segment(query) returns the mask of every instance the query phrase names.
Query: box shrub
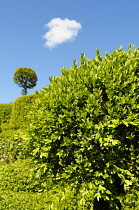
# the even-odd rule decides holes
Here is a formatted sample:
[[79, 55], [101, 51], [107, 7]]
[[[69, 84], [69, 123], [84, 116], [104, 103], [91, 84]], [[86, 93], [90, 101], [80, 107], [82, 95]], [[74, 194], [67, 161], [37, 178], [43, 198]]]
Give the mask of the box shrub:
[[12, 105], [14, 104], [10, 103], [0, 103], [0, 124], [1, 124], [8, 121], [10, 118], [11, 113], [12, 109]]
[[24, 128], [26, 123], [26, 117], [28, 113], [29, 109], [31, 109], [31, 107], [33, 103], [37, 97], [37, 94], [32, 94], [28, 95], [24, 95], [19, 97], [14, 101], [12, 110], [10, 123], [12, 128], [15, 129]]
[[46, 205], [46, 194], [39, 193], [25, 192], [24, 191], [20, 192], [13, 192], [12, 190], [9, 190], [5, 191], [0, 191], [0, 209], [3, 210], [42, 210], [47, 210], [49, 209], [49, 205]]
[[28, 139], [24, 130], [7, 130], [0, 133], [0, 160], [8, 163], [12, 162], [18, 159], [22, 159], [26, 157], [27, 149]]
[[33, 179], [33, 175], [32, 168], [34, 167], [31, 160], [29, 159], [23, 159], [25, 160], [20, 160], [14, 161], [14, 162], [9, 164], [5, 164], [1, 165], [0, 170], [0, 183], [1, 183], [0, 187], [0, 191], [4, 191], [11, 190], [15, 192], [22, 191], [34, 191], [35, 186], [37, 185], [35, 181], [35, 179]]

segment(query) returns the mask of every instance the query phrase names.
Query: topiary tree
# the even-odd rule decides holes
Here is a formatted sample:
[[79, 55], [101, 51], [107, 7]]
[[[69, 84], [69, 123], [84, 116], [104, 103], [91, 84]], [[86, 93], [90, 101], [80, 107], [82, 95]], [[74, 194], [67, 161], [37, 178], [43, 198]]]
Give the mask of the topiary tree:
[[125, 194], [138, 185], [139, 163], [139, 102], [139, 50], [130, 46], [128, 52], [124, 51], [122, 47], [114, 51], [110, 54], [107, 53], [103, 59], [97, 50], [97, 56], [93, 60], [87, 59], [82, 53], [81, 58], [81, 65], [77, 66], [75, 61], [69, 70], [62, 69], [62, 77], [51, 78], [51, 84], [40, 92], [40, 98], [30, 113], [30, 125], [28, 130], [30, 138], [30, 153], [35, 161], [37, 169], [37, 175], [44, 177], [49, 170], [54, 175], [57, 180], [62, 180], [74, 182], [74, 186], [84, 183], [89, 187], [88, 183], [93, 183], [93, 187], [89, 188], [94, 190], [94, 209], [121, 209], [121, 200], [123, 200]]
[[32, 87], [36, 86], [36, 82], [38, 81], [37, 76], [35, 72], [35, 71], [30, 68], [24, 67], [23, 67], [16, 69], [16, 70], [14, 74], [14, 81], [18, 86], [23, 88], [22, 93], [22, 95], [26, 95], [27, 93], [27, 89], [34, 88]]

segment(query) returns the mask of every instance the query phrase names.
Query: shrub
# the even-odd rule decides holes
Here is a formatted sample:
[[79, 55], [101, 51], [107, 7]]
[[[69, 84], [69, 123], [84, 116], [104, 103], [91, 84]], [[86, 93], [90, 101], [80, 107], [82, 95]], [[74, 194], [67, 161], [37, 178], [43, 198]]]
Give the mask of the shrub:
[[10, 123], [12, 128], [15, 129], [24, 128], [26, 123], [26, 117], [28, 113], [29, 109], [31, 109], [31, 107], [33, 103], [37, 97], [37, 94], [32, 94], [28, 95], [24, 95], [19, 97], [14, 101], [12, 110]]
[[10, 119], [12, 108], [12, 103], [0, 103], [0, 125], [2, 125], [4, 123], [8, 125]]
[[26, 152], [28, 141], [28, 139], [25, 133], [25, 131], [17, 130], [8, 130], [0, 133], [0, 160], [8, 163], [12, 162], [18, 159], [25, 158], [26, 156], [27, 150]]
[[10, 122], [4, 122], [6, 123], [2, 123], [0, 127], [1, 132], [11, 130], [11, 127]]
[[64, 209], [71, 210], [78, 210], [89, 209], [85, 207], [87, 207], [88, 206], [83, 204], [81, 199], [78, 199], [78, 203], [76, 198], [81, 196], [82, 195], [75, 196], [74, 193], [69, 187], [65, 188], [63, 186], [62, 190], [58, 185], [57, 188], [54, 187], [50, 190], [46, 192], [41, 193], [23, 192], [25, 191], [14, 192], [11, 190], [4, 191], [0, 191], [0, 202], [1, 210], [8, 210], [6, 209], [14, 210], [18, 209], [19, 210], [36, 210], [40, 209], [49, 210], [47, 209], [56, 210], [66, 210]]
[[[62, 181], [57, 184], [53, 182], [52, 178], [47, 177], [47, 182], [44, 188], [43, 192], [38, 188], [38, 184], [37, 179], [34, 179], [33, 171], [34, 165], [30, 159], [24, 160], [19, 160], [9, 164], [1, 165], [0, 170], [0, 183], [1, 181], [0, 190], [0, 204], [1, 210], [10, 209], [19, 209], [17, 210], [23, 209], [27, 209], [31, 210], [34, 209], [39, 210], [37, 209], [66, 210], [64, 209], [71, 210], [80, 210], [93, 209], [93, 200], [95, 192], [94, 189], [94, 184], [90, 183], [84, 183], [80, 185], [80, 189], [76, 188], [75, 182], [69, 185]], [[135, 205], [135, 209], [133, 206], [132, 199], [135, 194], [130, 194], [132, 195], [128, 195], [124, 203], [123, 208], [124, 210], [133, 209], [137, 210], [139, 206], [138, 201]], [[39, 190], [39, 193], [34, 191], [38, 190]]]
[[4, 190], [20, 191], [24, 191], [28, 189], [27, 188], [29, 183], [29, 177], [30, 161], [28, 160], [19, 160], [13, 163], [2, 165], [0, 168], [0, 179], [1, 185], [0, 187], [1, 191]]
[[103, 59], [97, 50], [97, 56], [93, 60], [87, 59], [82, 53], [81, 58], [81, 65], [78, 67], [75, 61], [69, 70], [62, 69], [62, 77], [50, 78], [51, 84], [40, 92], [40, 98], [31, 111], [29, 120], [31, 120], [28, 132], [30, 137], [30, 153], [36, 162], [36, 166], [39, 174], [43, 177], [49, 171], [53, 173], [56, 179], [65, 180], [80, 184], [86, 182], [94, 182], [96, 210], [99, 201], [99, 206], [103, 201], [114, 209], [121, 208], [120, 200], [124, 199], [124, 194], [133, 187], [137, 185], [139, 168], [138, 167], [139, 162], [138, 145], [139, 141], [138, 137], [139, 133], [139, 69], [139, 50], [130, 46], [128, 52], [124, 51], [122, 47], [114, 51], [110, 54], [106, 54]]
[[12, 149], [13, 141], [13, 137], [15, 133], [16, 132], [12, 131], [8, 130], [10, 131], [4, 131], [0, 133], [0, 149], [1, 147], [0, 154], [0, 160], [8, 162], [12, 160], [13, 158], [14, 160], [13, 147]]
[[[91, 205], [87, 205], [86, 198], [84, 197], [89, 197], [88, 192], [84, 192], [83, 194], [79, 193], [78, 195], [74, 195], [74, 191], [69, 187], [65, 188], [59, 188], [58, 185], [56, 189], [54, 187], [50, 190], [46, 192], [39, 193], [35, 193], [24, 191], [15, 192], [10, 190], [2, 191], [0, 191], [0, 204], [1, 210], [33, 210], [31, 209], [36, 210], [40, 209], [47, 210], [86, 210], [88, 209], [93, 210], [93, 208]], [[130, 205], [128, 206], [124, 205], [123, 210], [138, 210], [139, 206], [138, 201], [135, 206], [135, 207]]]
[[30, 192], [14, 192], [9, 190], [7, 191], [0, 191], [0, 204], [1, 210], [35, 210], [48, 210], [49, 208], [49, 206], [45, 208], [46, 204], [46, 194], [36, 193], [37, 194]]
[[34, 173], [33, 171], [34, 165], [30, 159], [24, 159], [20, 160], [17, 160], [12, 163], [8, 164], [2, 164], [0, 168], [0, 183], [1, 183], [0, 187], [0, 191], [6, 191], [11, 190], [15, 192], [24, 191], [33, 192], [40, 189], [39, 187], [38, 180], [37, 181], [34, 177]]
[[[127, 195], [124, 201], [123, 202], [123, 206], [122, 204], [123, 210], [138, 210], [139, 208], [139, 193], [133, 191], [132, 193], [127, 194]], [[135, 200], [135, 196], [136, 198], [136, 203]]]

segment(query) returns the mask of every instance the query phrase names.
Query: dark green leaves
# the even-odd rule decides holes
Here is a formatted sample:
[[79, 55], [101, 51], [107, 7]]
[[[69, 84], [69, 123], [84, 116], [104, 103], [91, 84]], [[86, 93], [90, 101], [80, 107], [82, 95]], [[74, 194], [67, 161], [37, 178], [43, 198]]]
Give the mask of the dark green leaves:
[[22, 93], [22, 95], [26, 95], [27, 94], [27, 90], [29, 87], [29, 89], [34, 87], [35, 85], [36, 87], [36, 83], [38, 79], [37, 80], [37, 76], [34, 70], [31, 69], [26, 67], [22, 67], [17, 69], [16, 70], [14, 74], [14, 81], [18, 86], [23, 88]]

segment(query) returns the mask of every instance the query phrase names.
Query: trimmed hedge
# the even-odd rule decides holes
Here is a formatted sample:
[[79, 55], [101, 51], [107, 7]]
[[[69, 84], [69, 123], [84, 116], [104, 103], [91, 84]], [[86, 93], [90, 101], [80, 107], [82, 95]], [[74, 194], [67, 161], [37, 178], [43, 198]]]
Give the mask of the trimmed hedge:
[[30, 175], [31, 161], [29, 160], [19, 160], [9, 164], [1, 165], [0, 170], [0, 183], [1, 183], [0, 187], [0, 191], [5, 190], [22, 191], [26, 191], [30, 186], [31, 181], [29, 181], [30, 179]]
[[46, 194], [36, 193], [37, 194], [30, 192], [13, 192], [12, 190], [8, 190], [6, 191], [0, 191], [0, 209], [3, 210], [47, 210], [50, 208], [44, 206], [46, 206]]
[[33, 103], [36, 100], [37, 96], [37, 92], [36, 94], [24, 95], [19, 97], [14, 101], [12, 110], [10, 124], [11, 124], [11, 128], [16, 129], [22, 128], [25, 127], [26, 121], [26, 117], [28, 113], [29, 109], [31, 109], [31, 107]]
[[8, 163], [12, 162], [18, 159], [25, 158], [26, 156], [26, 150], [28, 142], [28, 140], [26, 136], [25, 131], [17, 130], [7, 130], [0, 133], [0, 160], [1, 160]]
[[[41, 186], [40, 185], [40, 180], [38, 181], [35, 177], [33, 168], [35, 167], [35, 166], [31, 159], [20, 159], [22, 160], [17, 160], [11, 163], [7, 164], [6, 164], [1, 161], [0, 162], [0, 192], [2, 191], [6, 191], [4, 192], [11, 190], [14, 192], [19, 192], [23, 191], [30, 192], [41, 192], [43, 191]], [[48, 179], [49, 181], [49, 178]]]
[[12, 105], [14, 104], [10, 103], [0, 103], [0, 125], [3, 123], [5, 123], [9, 121], [10, 119], [12, 109]]

